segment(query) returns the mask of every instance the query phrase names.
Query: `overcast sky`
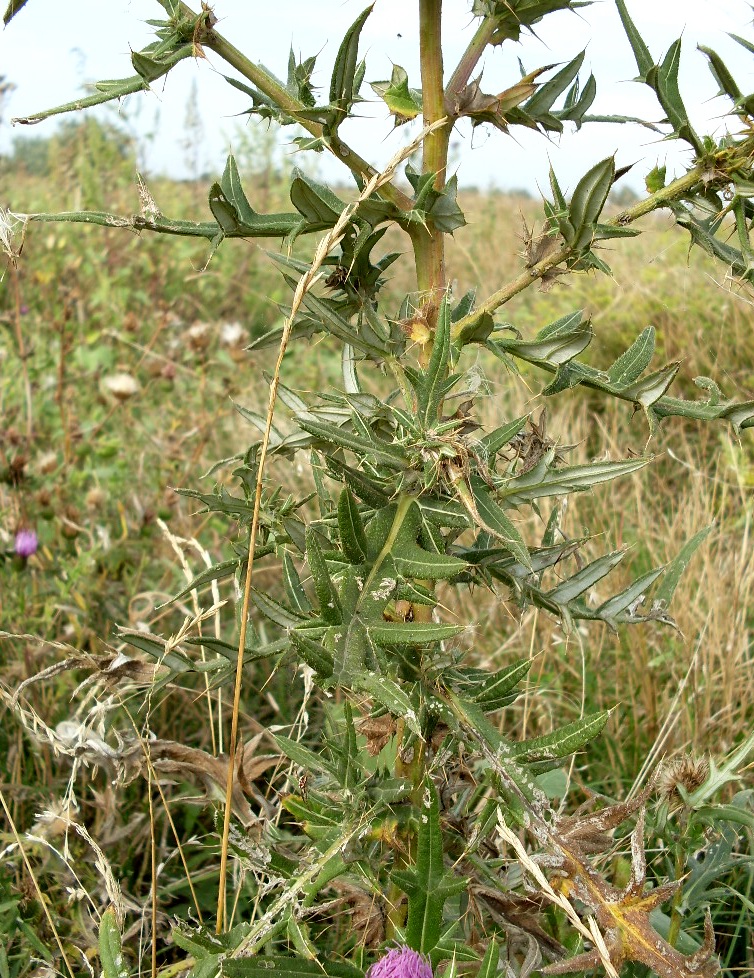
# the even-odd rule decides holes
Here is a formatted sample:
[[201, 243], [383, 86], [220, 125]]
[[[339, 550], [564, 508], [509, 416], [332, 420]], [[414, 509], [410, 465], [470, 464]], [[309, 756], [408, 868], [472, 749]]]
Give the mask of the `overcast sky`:
[[[161, 17], [162, 7], [153, 0], [80, 0], [73, 4], [52, 0], [31, 0], [0, 35], [0, 73], [16, 85], [0, 128], [0, 149], [8, 149], [15, 134], [41, 135], [53, 131], [49, 121], [32, 128], [10, 127], [9, 120], [77, 97], [91, 81], [130, 75], [129, 49], [138, 50], [153, 38], [146, 19]], [[459, 181], [465, 185], [536, 188], [547, 185], [548, 157], [567, 188], [596, 161], [617, 150], [617, 165], [637, 162], [634, 184], [657, 162], [667, 162], [671, 171], [678, 161], [674, 144], [655, 141], [647, 129], [594, 125], [543, 146], [541, 137], [514, 129], [514, 139], [486, 127], [460, 131]], [[519, 78], [519, 56], [527, 69], [567, 60], [586, 47], [582, 80], [593, 70], [599, 88], [592, 112], [660, 118], [650, 90], [629, 81], [637, 73], [612, 0], [603, 0], [577, 13], [558, 12], [537, 27], [538, 37], [488, 51], [483, 62], [483, 90], [496, 93]], [[190, 91], [195, 78], [203, 132], [197, 155], [200, 169], [219, 173], [228, 150], [241, 144], [248, 99], [222, 80], [223, 63], [211, 53], [207, 62], [185, 61], [147, 93], [131, 96], [118, 110], [122, 123], [143, 138], [143, 165], [149, 170], [185, 175], [189, 156], [181, 146]], [[697, 43], [713, 46], [724, 57], [744, 92], [754, 91], [754, 59], [725, 34], [730, 31], [754, 40], [751, 6], [743, 0], [628, 0], [629, 9], [657, 61], [678, 36], [683, 35], [682, 89], [695, 124], [705, 131], [722, 132], [718, 118], [725, 103], [712, 97], [717, 89]], [[327, 92], [332, 63], [345, 29], [363, 8], [366, 0], [217, 0], [218, 29], [250, 57], [285, 78], [289, 46], [305, 57], [319, 52], [315, 82]], [[417, 0], [378, 0], [362, 34], [361, 54], [367, 54], [367, 81], [389, 78], [393, 62], [406, 67], [412, 87], [421, 85], [416, 62]], [[357, 150], [378, 164], [387, 160], [415, 129], [410, 125], [394, 131], [384, 106], [364, 85], [371, 103], [363, 107], [365, 119], [348, 123], [341, 132]], [[469, 0], [445, 0], [446, 77], [453, 68], [473, 29]], [[321, 173], [330, 179], [339, 173], [338, 163], [321, 161]]]

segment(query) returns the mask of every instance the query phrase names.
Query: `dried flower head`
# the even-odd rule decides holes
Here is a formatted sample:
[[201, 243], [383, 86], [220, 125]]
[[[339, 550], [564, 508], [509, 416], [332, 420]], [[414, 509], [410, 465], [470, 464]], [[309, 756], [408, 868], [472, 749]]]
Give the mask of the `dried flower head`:
[[368, 969], [366, 978], [433, 978], [431, 966], [426, 958], [417, 952], [405, 946], [401, 946], [392, 949]]
[[709, 774], [709, 761], [703, 757], [694, 757], [689, 754], [683, 754], [672, 759], [663, 766], [657, 779], [657, 790], [660, 796], [668, 801], [681, 799], [679, 787], [686, 793], [691, 794], [705, 782]]
[[105, 377], [102, 382], [102, 387], [117, 400], [122, 402], [127, 400], [137, 394], [140, 389], [139, 383], [132, 375], [125, 373], [118, 373]]
[[15, 542], [15, 553], [22, 558], [27, 558], [33, 555], [36, 551], [38, 547], [38, 539], [35, 531], [28, 529], [21, 529], [16, 533]]

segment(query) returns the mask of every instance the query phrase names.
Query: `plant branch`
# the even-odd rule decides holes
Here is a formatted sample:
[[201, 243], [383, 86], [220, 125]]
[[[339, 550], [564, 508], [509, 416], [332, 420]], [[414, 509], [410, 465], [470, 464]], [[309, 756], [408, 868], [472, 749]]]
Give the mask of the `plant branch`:
[[[317, 138], [323, 136], [323, 127], [319, 124], [298, 116], [306, 108], [271, 74], [245, 56], [241, 51], [215, 30], [203, 32], [201, 39], [203, 45], [213, 51], [250, 81], [307, 131]], [[326, 141], [332, 153], [354, 173], [365, 180], [369, 180], [378, 175], [377, 171], [336, 135]], [[380, 187], [381, 196], [403, 210], [408, 210], [412, 207], [409, 198], [390, 182]], [[190, 7], [182, 3], [181, 9], [187, 16], [198, 17]]]
[[[531, 285], [534, 281], [543, 277], [546, 272], [577, 254], [576, 249], [562, 243], [558, 248], [535, 264], [527, 268], [514, 279], [495, 292], [471, 313], [454, 324], [452, 334], [454, 339], [485, 315], [490, 314]], [[640, 217], [666, 206], [672, 201], [684, 198], [699, 182], [702, 176], [702, 166], [700, 165], [631, 207], [624, 210], [604, 223], [609, 226], [628, 226]]]
[[445, 99], [446, 111], [454, 114], [455, 100], [460, 93], [466, 87], [474, 70], [491, 39], [495, 30], [495, 19], [487, 16], [478, 27], [460, 60], [445, 89]]

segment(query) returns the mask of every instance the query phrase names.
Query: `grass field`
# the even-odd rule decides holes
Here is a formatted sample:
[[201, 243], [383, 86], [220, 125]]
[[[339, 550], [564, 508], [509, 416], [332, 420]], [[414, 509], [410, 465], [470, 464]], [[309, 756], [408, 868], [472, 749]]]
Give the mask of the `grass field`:
[[[206, 688], [146, 692], [137, 680], [128, 698], [107, 678], [122, 647], [115, 626], [173, 636], [203, 614], [202, 634], [233, 632], [237, 595], [232, 584], [164, 604], [207, 564], [232, 556], [233, 531], [172, 489], [228, 481], [230, 466], [205, 475], [215, 462], [244, 451], [254, 435], [233, 404], [261, 409], [274, 350], [249, 354], [243, 347], [279, 320], [285, 285], [262, 249], [247, 242], [227, 242], [206, 268], [207, 246], [95, 228], [32, 225], [17, 267], [8, 264], [0, 288], [0, 664], [2, 782], [8, 817], [0, 838], [5, 846], [27, 831], [28, 866], [15, 854], [0, 870], [0, 940], [5, 932], [13, 978], [35, 970], [31, 956], [54, 957], [51, 919], [69, 948], [93, 947], [92, 915], [107, 903], [106, 880], [86, 835], [66, 825], [70, 818], [103, 847], [133, 911], [130, 938], [138, 944], [154, 852], [160, 864], [160, 926], [169, 931], [169, 915], [188, 916], [192, 900], [210, 908], [216, 883], [213, 806], [222, 782], [209, 762], [221, 748], [226, 702]], [[522, 655], [534, 658], [530, 691], [504, 713], [509, 734], [532, 735], [596, 709], [615, 708], [607, 730], [570, 770], [576, 805], [588, 788], [619, 798], [645, 781], [663, 757], [721, 758], [740, 744], [754, 722], [754, 674], [752, 670], [754, 453], [750, 436], [673, 419], [651, 441], [654, 463], [633, 476], [571, 499], [564, 524], [572, 535], [590, 537], [586, 555], [626, 546], [631, 554], [617, 573], [629, 579], [671, 559], [702, 526], [714, 526], [675, 593], [676, 628], [645, 625], [615, 634], [601, 626], [565, 628], [539, 611], [524, 612], [476, 591], [450, 612], [482, 621], [471, 640], [477, 661], [501, 663]], [[529, 291], [505, 306], [505, 318], [526, 336], [568, 312], [584, 307], [597, 333], [588, 355], [595, 366], [609, 365], [648, 323], [657, 327], [659, 360], [683, 360], [679, 392], [692, 393], [696, 376], [713, 378], [727, 398], [754, 399], [754, 297], [722, 280], [719, 270], [660, 218], [608, 259], [614, 277], [575, 276], [549, 293]], [[647, 424], [626, 405], [598, 401], [581, 388], [547, 403], [538, 394], [547, 380], [532, 368], [514, 378], [486, 353], [478, 356], [486, 424], [546, 409], [547, 430], [578, 459], [643, 451]], [[472, 231], [450, 247], [449, 265], [459, 294], [476, 285], [484, 295], [512, 273], [524, 216], [532, 223], [538, 203], [501, 194], [473, 193], [462, 202]], [[54, 183], [6, 168], [0, 171], [0, 202], [23, 212], [84, 206], [131, 212], [138, 208], [127, 160], [113, 183], [75, 156], [61, 161]], [[242, 709], [248, 740], [268, 723], [292, 724], [304, 694], [288, 675], [267, 673], [250, 671]], [[149, 792], [139, 766], [122, 758], [104, 766], [95, 739], [143, 731], [146, 719], [159, 743], [173, 743], [171, 783]], [[293, 388], [318, 389], [338, 383], [339, 365], [325, 340], [299, 347], [285, 359], [282, 382]], [[152, 192], [166, 213], [205, 217], [206, 187], [155, 182]], [[744, 903], [718, 924], [727, 954], [740, 971], [751, 932]], [[717, 882], [754, 901], [754, 881], [743, 835], [736, 842], [742, 865]], [[14, 536], [22, 526], [36, 530], [40, 549], [27, 560], [12, 555]], [[301, 475], [276, 461], [270, 478], [292, 487]], [[80, 743], [78, 757], [56, 755], [45, 728], [66, 745]], [[725, 800], [753, 784], [745, 772], [721, 791]], [[262, 188], [274, 210], [281, 182]], [[397, 296], [413, 287], [397, 274], [391, 286]], [[50, 920], [37, 898], [32, 877], [41, 882]], [[652, 859], [671, 858], [659, 846]]]

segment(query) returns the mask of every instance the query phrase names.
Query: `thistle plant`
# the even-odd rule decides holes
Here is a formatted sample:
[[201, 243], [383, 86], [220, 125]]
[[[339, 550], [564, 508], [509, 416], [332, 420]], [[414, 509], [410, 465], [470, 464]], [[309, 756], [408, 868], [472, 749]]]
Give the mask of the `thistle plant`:
[[[709, 378], [697, 378], [697, 400], [669, 394], [680, 363], [654, 365], [655, 330], [649, 325], [606, 371], [590, 365], [587, 352], [595, 329], [577, 310], [524, 337], [501, 318], [506, 303], [529, 287], [549, 288], [574, 273], [609, 274], [602, 245], [641, 233], [641, 218], [663, 209], [745, 287], [752, 285], [754, 96], [744, 94], [715, 50], [701, 49], [729, 106], [729, 131], [718, 141], [694, 131], [678, 86], [679, 38], [660, 61], [649, 51], [623, 0], [615, 0], [642, 82], [657, 96], [658, 119], [637, 120], [690, 149], [686, 171], [668, 183], [661, 167], [650, 172], [645, 197], [617, 213], [608, 209], [609, 191], [623, 175], [613, 157], [591, 161], [569, 194], [552, 171], [540, 225], [526, 229], [519, 271], [487, 296], [452, 294], [445, 241], [466, 224], [448, 164], [450, 137], [460, 119], [497, 130], [502, 149], [519, 127], [556, 135], [591, 123], [597, 81], [583, 75], [583, 52], [564, 65], [534, 67], [503, 93], [485, 93], [479, 64], [488, 48], [512, 48], [547, 17], [585, 5], [577, 0], [472, 0], [473, 33], [457, 66], [443, 66], [442, 0], [419, 0], [421, 77], [410, 82], [402, 67], [368, 87], [359, 38], [373, 8], [368, 6], [342, 34], [325, 98], [313, 86], [315, 59], [290, 57], [284, 82], [222, 36], [214, 10], [161, 0], [154, 44], [132, 55], [133, 77], [98, 83], [90, 96], [16, 121], [29, 123], [144, 91], [182, 60], [212, 55], [234, 71], [225, 80], [248, 96], [250, 114], [275, 126], [296, 127], [299, 151], [330, 153], [342, 164], [350, 189], [333, 189], [296, 169], [290, 183], [290, 211], [268, 214], [255, 211], [232, 156], [208, 196], [210, 219], [200, 223], [163, 215], [142, 184], [140, 214], [89, 212], [13, 215], [22, 222], [66, 222], [206, 239], [214, 262], [237, 237], [281, 243], [271, 254], [292, 294], [281, 324], [253, 341], [253, 351], [277, 350], [266, 414], [238, 408], [258, 434], [229, 461], [236, 489], [181, 490], [243, 531], [243, 546], [189, 583], [182, 595], [235, 579], [240, 592], [237, 635], [162, 637], [123, 629], [119, 641], [153, 660], [151, 684], [232, 689], [224, 800], [218, 820], [217, 906], [193, 908], [205, 925], [175, 924], [170, 952], [152, 935], [153, 965], [203, 978], [218, 974], [256, 978], [271, 969], [287, 975], [390, 976], [469, 973], [560, 974], [594, 968], [688, 978], [718, 973], [713, 926], [700, 905], [695, 938], [676, 915], [662, 934], [662, 906], [679, 907], [683, 873], [650, 886], [644, 849], [645, 811], [653, 785], [633, 798], [569, 815], [551, 805], [545, 778], [601, 733], [609, 713], [591, 714], [537, 738], [513, 742], [501, 733], [501, 718], [526, 679], [530, 658], [481, 669], [467, 635], [475, 623], [449, 620], [444, 594], [486, 589], [574, 624], [600, 621], [612, 629], [672, 623], [669, 606], [680, 577], [708, 531], [703, 526], [674, 559], [610, 594], [610, 574], [626, 555], [622, 549], [588, 560], [578, 557], [585, 541], [567, 534], [558, 500], [650, 465], [651, 454], [577, 464], [532, 415], [512, 417], [489, 432], [482, 427], [476, 359], [481, 351], [513, 376], [522, 362], [542, 373], [546, 399], [584, 386], [644, 414], [648, 442], [666, 417], [726, 423], [738, 433], [754, 425], [754, 402], [732, 403]], [[246, 727], [240, 706], [259, 662], [305, 676], [310, 728], [269, 733], [290, 777], [275, 799], [258, 799], [244, 771]], [[415, 120], [411, 142], [380, 170], [346, 144], [340, 130], [368, 96], [382, 99], [396, 127]], [[342, 362], [342, 385], [316, 394], [300, 392], [282, 382], [283, 357], [317, 335]], [[106, 976], [127, 975], [118, 910], [100, 920], [100, 954]], [[633, 818], [629, 880], [618, 887], [600, 859]], [[313, 491], [283, 491], [267, 473], [270, 460], [305, 465]], [[394, 307], [383, 298], [390, 267], [412, 261], [416, 287]], [[161, 751], [146, 740], [142, 772], [159, 781]], [[388, 228], [404, 237], [407, 255], [383, 251]], [[277, 583], [257, 585], [259, 567], [279, 567]], [[135, 668], [120, 672], [125, 682], [145, 682]], [[309, 257], [301, 257], [303, 236], [316, 239]], [[13, 0], [6, 23], [28, 2]], [[604, 596], [588, 600], [598, 581]]]

